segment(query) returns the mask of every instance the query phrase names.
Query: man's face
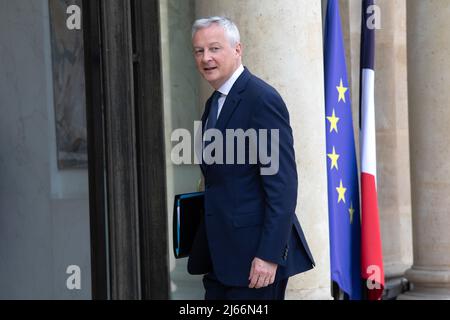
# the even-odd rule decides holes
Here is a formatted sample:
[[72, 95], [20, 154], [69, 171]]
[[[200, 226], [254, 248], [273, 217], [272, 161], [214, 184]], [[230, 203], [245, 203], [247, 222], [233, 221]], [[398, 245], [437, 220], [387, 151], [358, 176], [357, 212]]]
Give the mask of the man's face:
[[194, 57], [195, 57], [197, 67], [200, 73], [210, 84], [216, 90], [228, 80], [241, 63], [241, 46], [239, 43], [233, 47], [226, 36], [225, 31], [222, 27], [216, 24], [212, 24], [210, 27], [201, 29], [196, 32], [193, 38]]

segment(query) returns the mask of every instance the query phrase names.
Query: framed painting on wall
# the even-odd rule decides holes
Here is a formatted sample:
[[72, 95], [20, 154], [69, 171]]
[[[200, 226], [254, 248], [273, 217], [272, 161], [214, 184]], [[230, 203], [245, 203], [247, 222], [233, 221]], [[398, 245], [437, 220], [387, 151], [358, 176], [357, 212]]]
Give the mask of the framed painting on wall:
[[85, 86], [83, 33], [82, 29], [70, 29], [66, 24], [71, 15], [67, 12], [69, 7], [75, 5], [82, 8], [82, 0], [49, 0], [52, 64], [55, 117], [57, 157], [58, 169], [87, 169], [87, 139]]

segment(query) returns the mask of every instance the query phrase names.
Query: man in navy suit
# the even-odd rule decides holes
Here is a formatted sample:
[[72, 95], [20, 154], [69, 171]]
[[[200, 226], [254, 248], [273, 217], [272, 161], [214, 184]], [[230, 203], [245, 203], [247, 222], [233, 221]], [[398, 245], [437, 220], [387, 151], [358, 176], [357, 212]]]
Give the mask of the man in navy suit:
[[[292, 132], [287, 108], [276, 90], [244, 68], [241, 61], [242, 53], [239, 31], [231, 20], [220, 16], [197, 20], [193, 25], [192, 40], [196, 64], [200, 74], [216, 90], [206, 103], [202, 121], [203, 132], [214, 129], [225, 137], [227, 133], [242, 131], [259, 133], [265, 130], [269, 138], [265, 140], [258, 136], [256, 145], [250, 138], [244, 140], [245, 161], [238, 161], [238, 145], [232, 149], [212, 150], [210, 158], [218, 151], [224, 161], [202, 163], [201, 167], [205, 180], [205, 217], [198, 230], [188, 262], [188, 271], [192, 274], [204, 274], [205, 299], [283, 299], [289, 276], [313, 269], [314, 261], [295, 213], [297, 198], [297, 175]], [[263, 160], [260, 153], [255, 162], [250, 159], [251, 151], [258, 147], [271, 152], [272, 160], [276, 162], [276, 166]], [[212, 142], [204, 138], [204, 153]]]

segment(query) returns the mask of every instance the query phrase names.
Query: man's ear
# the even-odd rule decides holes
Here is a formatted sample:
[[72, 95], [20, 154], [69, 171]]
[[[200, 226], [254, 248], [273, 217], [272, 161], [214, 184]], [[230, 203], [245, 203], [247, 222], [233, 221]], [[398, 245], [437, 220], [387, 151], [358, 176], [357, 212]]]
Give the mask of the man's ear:
[[241, 43], [238, 43], [235, 48], [235, 50], [236, 54], [240, 57], [242, 57], [242, 47]]

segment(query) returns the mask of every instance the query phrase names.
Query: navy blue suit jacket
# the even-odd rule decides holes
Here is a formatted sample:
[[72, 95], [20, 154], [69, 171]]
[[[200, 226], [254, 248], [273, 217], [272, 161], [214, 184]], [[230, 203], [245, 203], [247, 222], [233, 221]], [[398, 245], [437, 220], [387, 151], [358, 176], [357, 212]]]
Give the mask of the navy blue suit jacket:
[[[278, 264], [275, 282], [314, 267], [314, 261], [295, 213], [298, 186], [292, 131], [289, 122], [288, 110], [278, 92], [265, 82], [253, 75], [246, 68], [234, 84], [227, 97], [216, 124], [216, 128], [225, 136], [226, 129], [267, 129], [270, 138], [270, 129], [279, 129], [279, 171], [273, 175], [260, 175], [260, 169], [265, 166], [258, 160], [256, 164], [248, 163], [248, 152], [251, 147], [247, 138], [245, 164], [202, 164], [201, 168], [205, 178], [205, 216], [194, 241], [188, 263], [188, 271], [192, 274], [201, 274], [209, 272], [213, 268], [216, 276], [221, 283], [231, 286], [248, 286], [252, 260], [256, 257]], [[204, 129], [210, 108], [211, 97], [206, 104], [202, 120]], [[226, 159], [226, 150], [223, 150], [224, 163]], [[233, 159], [236, 160], [236, 150]]]

